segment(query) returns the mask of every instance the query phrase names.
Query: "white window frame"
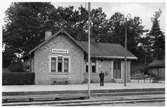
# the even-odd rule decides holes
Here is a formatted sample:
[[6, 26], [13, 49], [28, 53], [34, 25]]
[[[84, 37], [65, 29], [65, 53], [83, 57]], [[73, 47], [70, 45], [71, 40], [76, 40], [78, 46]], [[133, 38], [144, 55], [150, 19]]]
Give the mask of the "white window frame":
[[[70, 56], [58, 55], [50, 55], [49, 58], [49, 72], [52, 73], [70, 73], [71, 71], [71, 60]], [[51, 72], [51, 58], [54, 57], [56, 58], [56, 72]], [[63, 60], [62, 65], [62, 72], [58, 72], [58, 57], [60, 57], [61, 56]], [[64, 72], [64, 58], [68, 58], [69, 62], [68, 67], [68, 72]]]
[[[71, 71], [71, 61], [70, 56], [63, 56], [63, 73], [70, 73]], [[69, 62], [68, 67], [68, 72], [64, 72], [64, 58], [68, 58]]]
[[[51, 55], [49, 57], [49, 72], [54, 73], [58, 72], [57, 71], [57, 57], [59, 56]], [[56, 58], [56, 72], [51, 72], [51, 59], [52, 57]]]

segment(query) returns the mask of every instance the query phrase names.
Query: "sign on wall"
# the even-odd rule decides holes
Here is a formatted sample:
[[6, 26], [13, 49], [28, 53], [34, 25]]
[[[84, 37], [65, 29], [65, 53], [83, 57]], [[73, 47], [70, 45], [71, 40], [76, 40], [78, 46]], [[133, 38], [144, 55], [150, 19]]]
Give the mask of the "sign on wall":
[[52, 49], [52, 53], [60, 53], [63, 54], [61, 53], [66, 54], [68, 53], [68, 50], [62, 49]]

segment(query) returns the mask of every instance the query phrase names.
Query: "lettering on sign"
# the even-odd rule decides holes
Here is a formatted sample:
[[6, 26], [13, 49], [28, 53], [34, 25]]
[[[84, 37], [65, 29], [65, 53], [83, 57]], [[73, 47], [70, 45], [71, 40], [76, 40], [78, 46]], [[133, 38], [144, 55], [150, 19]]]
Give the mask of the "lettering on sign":
[[62, 49], [52, 49], [52, 53], [60, 53], [67, 54], [68, 52], [68, 50]]

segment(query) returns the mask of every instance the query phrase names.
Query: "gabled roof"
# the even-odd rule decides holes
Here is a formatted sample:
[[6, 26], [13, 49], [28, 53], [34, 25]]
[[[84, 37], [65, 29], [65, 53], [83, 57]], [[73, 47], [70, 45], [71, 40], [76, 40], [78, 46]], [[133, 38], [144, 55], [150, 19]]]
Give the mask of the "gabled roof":
[[[126, 55], [127, 59], [137, 59], [137, 57], [135, 56], [130, 52], [121, 46], [122, 45], [116, 44], [107, 43], [95, 42], [91, 42], [91, 56], [94, 57], [112, 58], [114, 58], [123, 59]], [[78, 41], [76, 40], [69, 34], [63, 29], [62, 29], [56, 33], [52, 36], [40, 44], [29, 52], [29, 54], [30, 54], [35, 51], [39, 48], [44, 45], [52, 39], [58, 36], [58, 34], [63, 33], [77, 45], [82, 50], [87, 53], [88, 53], [88, 42], [86, 41]]]
[[[33, 49], [29, 51], [29, 55], [30, 54], [35, 51], [39, 48], [46, 44], [47, 43], [51, 40], [56, 37], [61, 33], [63, 33], [70, 39], [78, 46], [78, 45], [75, 39], [68, 33], [63, 29], [60, 29], [58, 32], [51, 36], [46, 40], [37, 46]], [[82, 49], [80, 46], [79, 47]]]

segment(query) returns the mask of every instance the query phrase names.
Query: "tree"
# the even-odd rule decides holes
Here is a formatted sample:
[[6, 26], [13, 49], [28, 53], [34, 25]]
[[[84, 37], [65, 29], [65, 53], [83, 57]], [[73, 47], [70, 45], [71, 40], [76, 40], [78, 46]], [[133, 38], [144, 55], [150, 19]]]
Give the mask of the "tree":
[[92, 35], [94, 38], [98, 38], [98, 35], [102, 34], [106, 34], [107, 33], [109, 28], [108, 27], [107, 22], [108, 24], [108, 20], [106, 19], [106, 15], [103, 11], [102, 8], [98, 8], [96, 9], [92, 9], [91, 14], [92, 28], [91, 32], [92, 30]]
[[[6, 19], [6, 23], [7, 23], [3, 29], [3, 42], [9, 48], [5, 48], [5, 50], [4, 54], [10, 53], [12, 55], [17, 53], [20, 54], [20, 53], [24, 55], [25, 54], [30, 50], [40, 43], [44, 38], [43, 24], [44, 24], [48, 15], [49, 10], [55, 7], [49, 3], [35, 2], [23, 3], [25, 2], [19, 2], [17, 3], [12, 3], [10, 7], [7, 9], [6, 14], [7, 15]], [[3, 57], [5, 59], [7, 55]]]
[[[9, 48], [5, 48], [5, 52], [3, 53], [4, 57], [4, 61], [7, 60], [7, 55], [11, 53], [10, 58], [13, 58], [13, 54], [17, 58], [16, 54], [20, 54], [25, 55], [33, 48], [43, 41], [44, 41], [44, 31], [46, 31], [46, 29], [51, 29], [53, 33], [57, 32], [60, 28], [64, 28], [68, 32], [76, 39], [81, 40], [87, 40], [87, 35], [85, 35], [87, 32], [88, 11], [84, 8], [82, 6], [77, 9], [79, 10], [74, 10], [74, 7], [72, 6], [64, 8], [62, 7], [55, 8], [52, 4], [48, 3], [37, 2], [27, 3], [21, 2], [23, 3], [12, 3], [10, 7], [7, 9], [6, 14], [7, 15], [6, 19], [6, 23], [7, 23], [3, 29], [3, 42]], [[101, 33], [106, 32], [106, 31], [105, 27], [107, 22], [105, 13], [102, 11], [102, 7], [97, 9], [93, 9], [91, 12], [92, 24], [92, 37], [97, 36], [95, 35]], [[8, 59], [11, 60], [13, 59]]]
[[147, 32], [145, 37], [141, 37], [140, 42], [140, 47], [142, 47], [143, 51], [143, 53], [142, 53], [144, 57], [143, 60], [146, 64], [152, 61], [153, 58], [152, 53], [153, 53], [152, 50], [151, 45], [153, 44], [148, 40], [150, 40], [150, 36], [149, 38], [148, 34]]
[[[84, 17], [82, 17], [79, 13], [79, 11], [73, 9], [75, 8], [72, 6], [69, 7], [64, 8], [62, 7], [55, 8], [51, 10], [50, 9], [48, 20], [46, 24], [47, 27], [51, 27], [49, 28], [53, 30], [52, 31], [56, 32], [61, 28], [63, 28], [73, 36], [74, 36], [74, 38], [78, 39], [77, 35], [77, 31], [78, 33], [79, 31], [81, 32], [83, 31], [82, 27], [83, 28], [81, 24], [85, 22], [82, 22], [83, 19], [84, 21]], [[81, 9], [83, 10], [82, 6]]]
[[117, 12], [113, 15], [112, 15], [109, 21], [109, 23], [108, 23], [110, 28], [109, 28], [111, 32], [110, 39], [112, 43], [118, 43], [122, 45], [123, 46], [124, 46], [125, 34], [125, 24], [126, 22], [127, 32], [127, 47], [129, 51], [130, 51], [138, 57], [140, 57], [142, 56], [138, 54], [143, 54], [138, 52], [143, 52], [140, 50], [142, 49], [138, 47], [139, 42], [140, 44], [141, 35], [145, 32], [144, 27], [142, 24], [142, 22], [140, 18], [140, 17], [129, 18], [127, 22], [123, 21], [125, 20], [125, 16], [121, 13]]
[[[47, 24], [51, 27], [52, 26], [54, 30], [55, 31], [56, 31], [61, 28], [63, 28], [65, 29], [75, 38], [79, 40], [87, 40], [87, 36], [86, 38], [83, 34], [86, 34], [88, 29], [88, 10], [81, 6], [77, 9], [79, 10], [74, 10], [73, 6], [69, 6], [71, 7], [62, 8], [64, 7], [53, 8], [55, 9], [51, 10], [49, 15], [48, 22]], [[108, 31], [107, 28], [107, 22], [106, 15], [103, 11], [102, 8], [98, 8], [96, 9], [92, 9], [91, 12], [91, 16], [92, 30], [91, 28], [92, 33], [92, 37], [96, 38], [97, 35], [102, 34]]]
[[159, 23], [160, 21], [159, 19], [161, 14], [161, 10], [157, 10], [159, 11], [156, 11], [151, 20], [152, 20], [152, 27], [148, 35], [149, 36], [149, 40], [151, 43], [151, 48], [153, 52], [153, 57], [155, 57], [159, 59], [160, 59], [164, 58], [165, 54], [165, 36], [163, 32], [161, 31]]
[[[59, 7], [55, 8], [52, 4], [48, 3], [41, 3], [43, 2], [37, 3], [33, 2], [27, 3], [21, 2], [23, 3], [14, 3], [8, 8], [6, 12], [7, 18], [7, 23], [3, 31], [3, 42], [7, 47], [4, 54], [8, 54], [5, 52], [10, 52], [12, 58], [14, 54], [17, 58], [16, 54], [26, 55], [29, 51], [40, 43], [44, 41], [44, 32], [48, 29], [52, 30], [53, 33], [57, 32], [61, 28], [63, 28], [77, 40], [87, 40], [88, 20], [88, 10], [81, 6], [75, 10], [73, 6], [65, 7]], [[113, 15], [110, 19], [106, 19], [106, 15], [101, 8], [91, 9], [91, 37], [101, 42], [107, 42], [116, 43], [120, 44], [124, 46], [125, 27], [124, 23], [120, 23], [124, 20], [124, 15], [118, 12]], [[133, 53], [138, 56], [137, 47], [140, 36], [143, 32], [143, 27], [139, 17], [135, 17], [129, 19], [127, 23], [128, 31], [128, 49]], [[107, 35], [110, 30], [112, 35]]]

